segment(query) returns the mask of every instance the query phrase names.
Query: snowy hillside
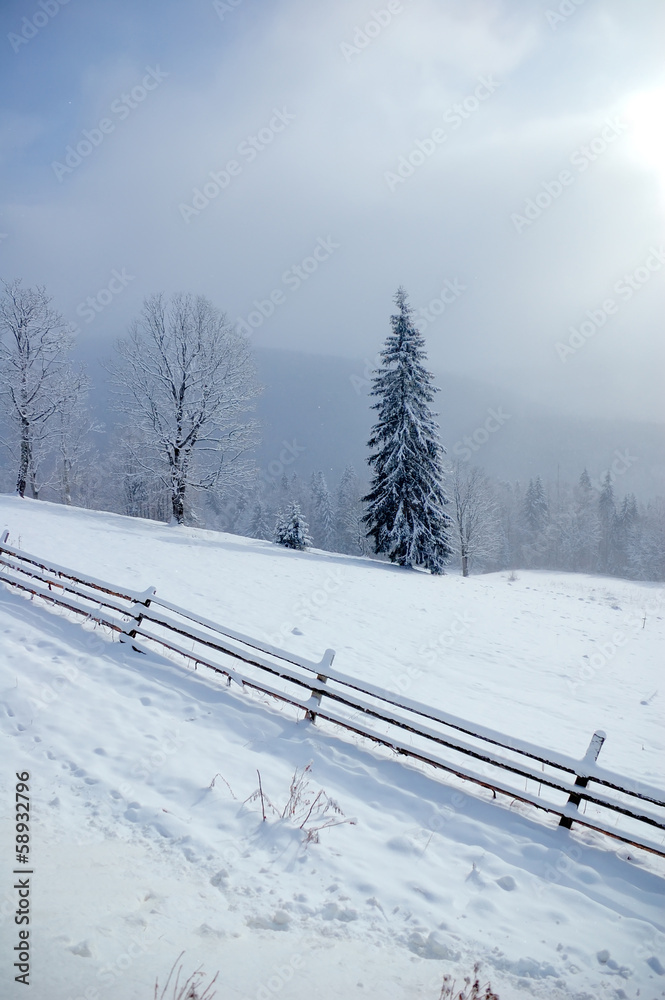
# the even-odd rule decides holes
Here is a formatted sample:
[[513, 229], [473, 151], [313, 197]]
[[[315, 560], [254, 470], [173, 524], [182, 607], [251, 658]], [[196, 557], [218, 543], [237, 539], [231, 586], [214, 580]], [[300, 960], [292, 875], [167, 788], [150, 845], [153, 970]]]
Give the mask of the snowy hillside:
[[[458, 780], [448, 782], [333, 731], [298, 719], [289, 709], [228, 687], [214, 676], [186, 671], [156, 655], [146, 657], [0, 586], [0, 713], [3, 746], [2, 801], [13, 801], [14, 772], [31, 772], [32, 838], [31, 996], [39, 1000], [149, 1000], [183, 948], [185, 970], [219, 971], [217, 998], [366, 998], [370, 1000], [437, 1000], [444, 972], [461, 980], [478, 958], [500, 997], [655, 1000], [665, 996], [665, 863], [607, 840], [528, 819], [517, 806], [498, 805]], [[366, 560], [316, 551], [297, 553], [258, 541], [2, 496], [0, 530], [8, 528], [12, 545], [138, 591], [155, 585], [159, 595], [240, 631], [316, 659], [332, 646], [337, 668], [481, 724], [581, 758], [596, 728], [608, 732], [599, 762], [621, 773], [663, 787], [662, 660], [665, 614], [662, 586], [545, 572], [438, 578]], [[260, 770], [263, 792], [283, 809], [294, 771], [311, 763], [310, 787], [331, 796], [347, 820], [308, 844], [298, 826], [252, 800]], [[6, 869], [2, 891], [2, 973], [11, 997], [27, 995], [11, 971], [16, 895]], [[14, 837], [5, 812], [0, 831], [4, 844]]]

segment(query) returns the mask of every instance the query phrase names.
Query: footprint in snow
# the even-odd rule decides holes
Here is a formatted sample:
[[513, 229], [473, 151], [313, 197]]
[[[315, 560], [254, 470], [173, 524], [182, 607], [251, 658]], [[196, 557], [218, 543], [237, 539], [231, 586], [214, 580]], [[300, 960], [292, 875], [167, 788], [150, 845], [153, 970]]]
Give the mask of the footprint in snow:
[[140, 701], [142, 705], [147, 706], [151, 705], [151, 699], [145, 696], [140, 698]]
[[87, 941], [83, 941], [76, 945], [69, 947], [69, 951], [78, 956], [83, 957], [92, 957], [92, 953], [89, 946]]
[[321, 912], [321, 916], [326, 920], [331, 920], [336, 919], [345, 922], [351, 922], [358, 919], [358, 913], [354, 908], [341, 907], [335, 902], [326, 903]]
[[199, 927], [195, 929], [194, 933], [202, 937], [215, 940], [220, 940], [226, 937], [226, 932], [223, 930], [217, 930], [204, 922]]
[[407, 883], [408, 887], [413, 891], [418, 893], [429, 902], [438, 902], [441, 898], [438, 894], [434, 893], [430, 890], [424, 888], [418, 884], [413, 882], [411, 883]]
[[458, 961], [461, 956], [461, 952], [455, 950], [448, 944], [443, 936], [435, 931], [430, 933], [426, 939], [420, 931], [413, 931], [406, 942], [408, 949], [420, 957], [426, 959], [444, 959], [450, 961]]
[[291, 918], [289, 914], [283, 910], [277, 910], [271, 918], [260, 917], [260, 916], [249, 917], [246, 922], [248, 927], [280, 931], [288, 931]]

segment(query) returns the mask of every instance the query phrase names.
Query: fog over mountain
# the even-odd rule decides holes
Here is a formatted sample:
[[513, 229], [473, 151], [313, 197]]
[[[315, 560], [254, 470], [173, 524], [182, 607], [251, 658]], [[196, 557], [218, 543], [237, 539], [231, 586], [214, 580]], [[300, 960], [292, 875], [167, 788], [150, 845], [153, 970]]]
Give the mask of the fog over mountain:
[[[585, 466], [596, 486], [613, 465], [616, 493], [636, 492], [643, 500], [665, 493], [665, 437], [658, 423], [574, 416], [540, 405], [527, 397], [486, 382], [445, 371], [433, 371], [440, 390], [434, 402], [448, 461], [459, 460], [480, 466], [499, 479], [525, 481], [538, 475], [550, 480], [576, 481]], [[368, 475], [366, 443], [375, 417], [369, 392], [376, 358], [343, 358], [259, 347], [255, 350], [258, 378], [264, 390], [257, 401], [255, 416], [260, 424], [261, 440], [256, 452], [256, 463], [263, 481], [295, 473], [307, 480], [313, 471], [322, 470], [333, 484], [350, 463], [364, 480]], [[77, 346], [76, 357], [87, 364], [95, 383], [91, 398], [95, 419], [105, 430], [94, 437], [102, 453], [106, 452], [110, 432], [119, 416], [113, 409], [107, 375], [98, 362], [98, 344], [82, 341]], [[108, 343], [104, 356], [110, 356], [112, 346]]]
[[[434, 402], [448, 459], [478, 464], [500, 479], [523, 481], [540, 474], [545, 479], [576, 481], [585, 465], [596, 484], [614, 463], [617, 493], [635, 492], [645, 498], [665, 492], [665, 443], [661, 426], [636, 421], [591, 419], [566, 415], [486, 383], [447, 372], [434, 372], [440, 390]], [[374, 417], [366, 362], [265, 349], [257, 351], [260, 378], [266, 388], [256, 410], [262, 424], [263, 441], [257, 458], [262, 472], [275, 475], [280, 464], [304, 477], [321, 468], [335, 480], [350, 462], [362, 477], [367, 474], [367, 440]], [[283, 463], [283, 452], [294, 461]]]
[[[392, 296], [403, 283], [425, 329], [431, 367], [497, 385], [489, 405], [515, 394], [574, 416], [663, 422], [662, 392], [665, 255], [665, 80], [662, 55], [665, 8], [660, 0], [588, 0], [584, 4], [526, 0], [392, 0], [388, 3], [221, 0], [66, 3], [56, 0], [34, 10], [22, 0], [6, 0], [0, 8], [0, 179], [0, 276], [45, 285], [68, 320], [103, 351], [107, 333], [121, 334], [147, 294], [157, 291], [203, 293], [250, 333], [257, 346], [350, 358], [373, 356], [385, 337]], [[468, 425], [451, 412], [446, 419], [462, 432]]]

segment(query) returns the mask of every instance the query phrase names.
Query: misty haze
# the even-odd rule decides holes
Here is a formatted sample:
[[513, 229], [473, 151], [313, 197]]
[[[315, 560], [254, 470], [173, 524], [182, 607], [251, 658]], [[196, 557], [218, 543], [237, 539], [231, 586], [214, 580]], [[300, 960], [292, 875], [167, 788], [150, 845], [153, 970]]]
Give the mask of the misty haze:
[[0, 730], [4, 747], [0, 792], [17, 814], [6, 834], [16, 853], [2, 876], [1, 994], [48, 1000], [338, 999], [463, 1000], [665, 998], [665, 804], [662, 725], [665, 577], [665, 312], [665, 9], [655, 0], [380, 0], [306, 4], [303, 0], [6, 0], [0, 11], [0, 608]]

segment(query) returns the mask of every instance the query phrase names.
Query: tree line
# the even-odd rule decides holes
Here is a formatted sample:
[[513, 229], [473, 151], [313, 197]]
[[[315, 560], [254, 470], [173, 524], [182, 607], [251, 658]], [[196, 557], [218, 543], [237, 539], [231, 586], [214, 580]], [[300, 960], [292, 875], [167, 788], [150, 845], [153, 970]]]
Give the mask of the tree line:
[[349, 465], [337, 483], [329, 483], [323, 470], [315, 471], [307, 483], [296, 472], [276, 480], [260, 478], [252, 457], [260, 431], [251, 413], [260, 390], [249, 343], [205, 297], [151, 295], [106, 366], [118, 416], [103, 463], [94, 445], [95, 425], [87, 402], [92, 385], [85, 371], [71, 362], [72, 336], [43, 287], [27, 288], [16, 281], [4, 284], [0, 302], [0, 394], [5, 420], [2, 442], [6, 455], [3, 488], [25, 496], [182, 524], [191, 523], [276, 542], [294, 548], [316, 547], [348, 554], [381, 556], [399, 564], [442, 573], [446, 565], [459, 565], [463, 574], [521, 568], [595, 572], [645, 580], [665, 580], [665, 504], [660, 497], [642, 505], [634, 495], [616, 497], [612, 473], [596, 487], [584, 469], [576, 483], [544, 483], [538, 475], [527, 484], [492, 480], [481, 468], [459, 461], [447, 465], [432, 404], [437, 390], [426, 367], [426, 349], [403, 288], [395, 296], [396, 309], [371, 387], [376, 420], [368, 444], [368, 469], [360, 474]]

